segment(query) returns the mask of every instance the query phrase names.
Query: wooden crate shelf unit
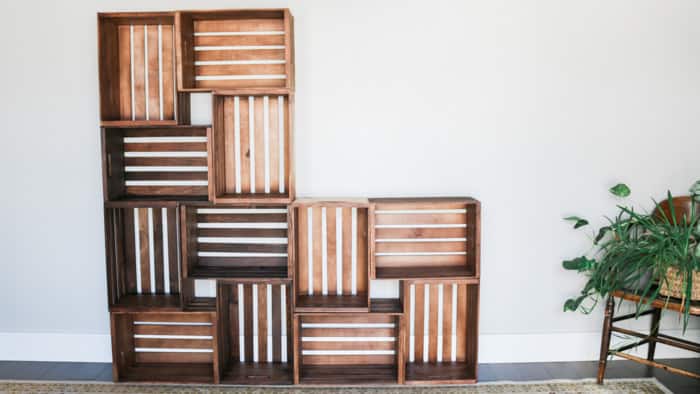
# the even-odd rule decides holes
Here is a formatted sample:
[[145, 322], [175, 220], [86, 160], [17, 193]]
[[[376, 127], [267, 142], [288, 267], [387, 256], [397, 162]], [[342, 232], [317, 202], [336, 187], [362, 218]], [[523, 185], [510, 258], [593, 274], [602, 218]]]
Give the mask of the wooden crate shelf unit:
[[178, 77], [178, 88], [183, 91], [194, 91], [237, 88], [293, 88], [294, 83], [293, 54], [293, 23], [291, 14], [285, 9], [258, 10], [183, 11], [177, 13]]
[[402, 319], [401, 315], [387, 315], [371, 313], [343, 313], [325, 314], [301, 314], [295, 316], [295, 357], [297, 368], [296, 383], [307, 384], [345, 384], [358, 385], [403, 383], [403, 372], [401, 331]]
[[183, 275], [188, 278], [214, 279], [219, 278], [286, 278], [288, 274], [288, 209], [283, 206], [240, 206], [182, 205], [181, 216]]
[[296, 295], [295, 312], [367, 312], [369, 307], [368, 296], [369, 292], [367, 230], [368, 200], [347, 201], [297, 200], [292, 204], [290, 221], [295, 240], [290, 249], [290, 256], [294, 257]]
[[407, 332], [405, 345], [406, 353], [406, 383], [419, 384], [475, 383], [477, 378], [478, 305], [479, 299], [479, 285], [476, 279], [457, 281], [405, 281], [403, 290], [407, 300], [404, 305]]
[[176, 92], [175, 42], [174, 13], [98, 13], [99, 39], [99, 63], [101, 102], [101, 120], [103, 125], [150, 124], [172, 124], [189, 122], [189, 94]]
[[212, 184], [210, 188], [210, 200], [216, 203], [270, 203], [289, 204], [294, 196], [291, 122], [292, 104], [290, 100], [291, 94], [285, 91], [258, 93], [250, 91], [226, 92], [214, 93], [213, 106], [214, 110], [212, 148]]
[[176, 126], [164, 127], [102, 128], [104, 195], [106, 200], [207, 200], [209, 179], [208, 165], [210, 129], [204, 126]]
[[178, 242], [179, 237], [177, 228], [178, 214], [176, 203], [154, 203], [149, 205], [129, 206], [108, 206], [105, 210], [105, 221], [109, 301], [111, 311], [163, 310], [180, 311], [180, 288]]
[[228, 384], [293, 384], [292, 353], [291, 300], [292, 288], [290, 280], [241, 281], [227, 281], [218, 282], [217, 293], [217, 308], [219, 320], [219, 363], [221, 383]]
[[113, 373], [115, 381], [129, 381], [191, 383], [215, 383], [216, 323], [215, 313], [185, 312], [174, 312], [172, 313], [111, 313], [113, 360]]
[[370, 219], [370, 243], [371, 247], [370, 264], [372, 278], [381, 279], [439, 278], [454, 278], [479, 277], [480, 236], [480, 203], [472, 198], [384, 198], [371, 200]]

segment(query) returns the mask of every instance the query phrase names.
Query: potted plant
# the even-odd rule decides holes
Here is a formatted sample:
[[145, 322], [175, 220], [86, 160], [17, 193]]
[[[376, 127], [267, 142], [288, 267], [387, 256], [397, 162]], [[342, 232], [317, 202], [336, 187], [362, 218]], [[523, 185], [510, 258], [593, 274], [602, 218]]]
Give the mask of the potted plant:
[[[690, 196], [674, 197], [668, 191], [668, 199], [660, 203], [654, 202], [654, 209], [650, 212], [638, 212], [632, 207], [618, 205], [617, 216], [608, 219], [608, 224], [593, 233], [591, 251], [585, 255], [563, 262], [563, 267], [586, 275], [588, 280], [578, 296], [567, 300], [564, 305], [565, 312], [579, 310], [588, 314], [598, 302], [617, 290], [632, 292], [642, 297], [636, 306], [638, 313], [653, 300], [659, 297], [673, 297], [681, 300], [684, 319], [684, 331], [687, 326], [690, 302], [700, 298], [700, 180], [690, 189]], [[630, 195], [630, 188], [623, 184], [618, 184], [609, 191], [622, 199]], [[589, 221], [573, 215], [564, 219], [573, 222], [575, 229], [587, 226]]]

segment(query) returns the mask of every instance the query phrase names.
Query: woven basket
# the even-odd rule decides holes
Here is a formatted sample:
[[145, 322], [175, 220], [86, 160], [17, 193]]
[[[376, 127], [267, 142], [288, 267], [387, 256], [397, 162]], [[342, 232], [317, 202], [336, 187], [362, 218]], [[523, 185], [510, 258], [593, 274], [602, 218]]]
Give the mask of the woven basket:
[[[684, 283], [682, 274], [680, 276], [677, 268], [669, 267], [666, 273], [666, 281], [662, 281], [660, 292], [661, 295], [677, 298], [683, 298]], [[696, 301], [700, 300], [700, 271], [693, 271], [691, 295], [691, 300]]]

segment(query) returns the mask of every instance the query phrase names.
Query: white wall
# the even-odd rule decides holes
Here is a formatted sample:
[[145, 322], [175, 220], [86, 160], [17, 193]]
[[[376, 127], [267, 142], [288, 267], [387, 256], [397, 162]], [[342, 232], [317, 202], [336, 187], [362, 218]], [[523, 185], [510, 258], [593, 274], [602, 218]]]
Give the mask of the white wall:
[[[296, 127], [297, 189], [300, 195], [393, 196], [420, 195], [472, 195], [483, 202], [481, 362], [594, 359], [597, 355], [601, 310], [590, 316], [561, 312], [564, 299], [575, 294], [585, 279], [561, 270], [559, 261], [586, 250], [586, 236], [572, 232], [559, 218], [575, 212], [602, 222], [600, 215], [614, 213], [614, 203], [605, 190], [617, 181], [630, 183], [639, 206], [649, 206], [649, 197], [661, 198], [667, 188], [679, 194], [700, 177], [700, 72], [700, 2], [694, 1], [402, 1], [182, 1], [26, 1], [1, 3], [0, 115], [2, 188], [0, 200], [0, 359], [109, 360], [98, 127], [98, 88], [96, 42], [96, 11], [289, 6], [295, 16], [297, 74]], [[207, 118], [206, 110], [198, 107], [195, 118]], [[678, 327], [677, 318], [668, 317], [667, 326]]]

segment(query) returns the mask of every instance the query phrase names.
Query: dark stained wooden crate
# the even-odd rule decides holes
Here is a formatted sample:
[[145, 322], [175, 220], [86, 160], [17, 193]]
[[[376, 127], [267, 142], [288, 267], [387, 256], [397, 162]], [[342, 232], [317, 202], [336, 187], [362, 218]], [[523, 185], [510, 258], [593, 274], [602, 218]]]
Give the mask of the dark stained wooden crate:
[[217, 310], [219, 321], [219, 355], [220, 380], [222, 384], [293, 384], [292, 353], [293, 346], [291, 321], [293, 316], [291, 312], [292, 290], [291, 280], [280, 279], [259, 281], [219, 281], [217, 289]]
[[178, 247], [179, 234], [177, 229], [178, 211], [175, 202], [164, 202], [138, 205], [110, 204], [105, 209], [106, 253], [110, 311], [138, 311], [161, 310], [176, 311], [180, 310], [179, 256]]
[[289, 270], [288, 247], [288, 209], [283, 206], [217, 206], [200, 204], [200, 205], [181, 205], [181, 242], [183, 276], [187, 278], [215, 279], [220, 278], [287, 278]]
[[197, 295], [195, 289], [196, 288], [195, 279], [186, 278], [182, 277], [181, 280], [181, 295], [182, 309], [186, 311], [216, 311], [216, 296], [205, 296]]
[[103, 179], [104, 197], [106, 201], [130, 200], [208, 200], [208, 169], [209, 143], [211, 130], [205, 126], [178, 126], [156, 127], [102, 128], [103, 168]]
[[111, 313], [111, 320], [113, 360], [113, 381], [171, 382], [176, 383], [213, 383], [218, 380], [216, 375], [217, 369], [216, 343], [217, 337], [216, 314], [208, 312], [191, 312], [147, 313]]
[[267, 90], [263, 93], [251, 89], [213, 93], [212, 165], [210, 169], [212, 176], [209, 199], [216, 203], [268, 203], [287, 204], [291, 202], [294, 196], [294, 177], [291, 115], [293, 111], [292, 95], [287, 89]]
[[290, 234], [293, 234], [294, 242], [290, 242], [290, 253], [295, 265], [294, 273], [295, 287], [295, 312], [367, 312], [369, 288], [368, 269], [367, 224], [368, 201], [364, 199], [350, 200], [315, 200], [301, 199], [294, 202], [291, 206]]
[[406, 383], [415, 384], [434, 384], [475, 383], [477, 379], [478, 328], [479, 304], [479, 289], [478, 278], [455, 281], [424, 280], [412, 281], [405, 281], [403, 291], [406, 298], [404, 305], [405, 327], [406, 332], [405, 341]]
[[100, 95], [101, 121], [103, 125], [148, 124], [172, 124], [189, 122], [189, 94], [176, 92], [175, 42], [174, 13], [103, 13], [98, 15]]
[[261, 9], [259, 10], [231, 10], [185, 11], [177, 12], [177, 44], [178, 86], [180, 91], [208, 91], [216, 89], [247, 88], [294, 88], [293, 19], [288, 9]]
[[366, 385], [403, 383], [403, 374], [402, 329], [402, 316], [376, 313], [316, 313], [314, 314], [297, 314], [294, 321], [295, 337], [295, 377], [295, 383], [330, 385]]
[[480, 247], [480, 203], [472, 198], [381, 198], [371, 199], [370, 218], [370, 265], [371, 277], [376, 279], [463, 278], [479, 276]]

